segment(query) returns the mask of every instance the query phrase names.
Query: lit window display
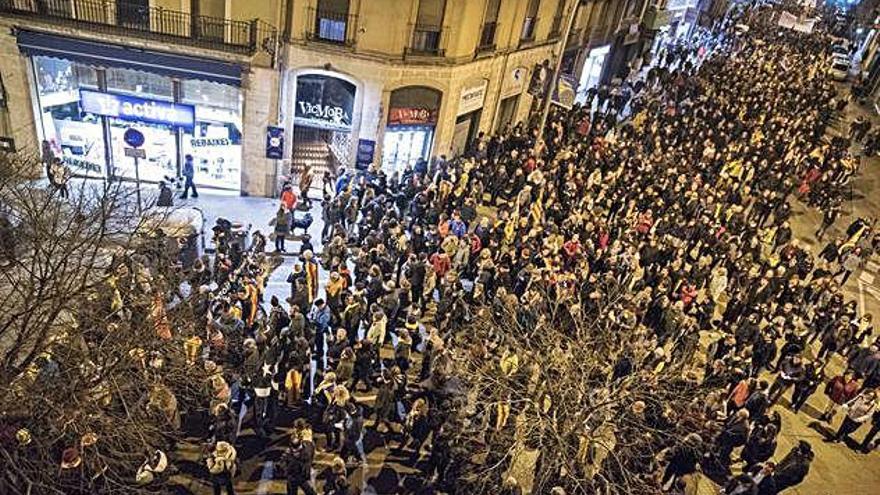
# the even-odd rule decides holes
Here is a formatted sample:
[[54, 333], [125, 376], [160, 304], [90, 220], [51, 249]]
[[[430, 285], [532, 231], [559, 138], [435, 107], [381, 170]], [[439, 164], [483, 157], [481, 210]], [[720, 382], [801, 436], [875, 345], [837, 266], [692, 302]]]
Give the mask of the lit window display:
[[64, 60], [40, 56], [33, 59], [34, 69], [43, 135], [54, 155], [63, 159], [75, 174], [96, 177], [104, 177], [106, 165], [101, 116], [83, 112], [80, 105], [80, 89], [97, 89], [97, 73], [94, 68]]
[[193, 156], [195, 165], [195, 182], [200, 185], [225, 189], [239, 189], [241, 174], [241, 142], [242, 128], [240, 91], [237, 87], [204, 81], [187, 80], [181, 82], [181, 102], [195, 106], [195, 114], [196, 122], [194, 127], [183, 131], [182, 149], [184, 155], [189, 154]]
[[[62, 156], [76, 175], [105, 177], [107, 168], [105, 156], [109, 149], [112, 176], [154, 182], [177, 176], [179, 164], [187, 154], [193, 155], [196, 166], [195, 183], [200, 186], [236, 190], [240, 188], [242, 164], [241, 160], [242, 108], [240, 88], [234, 86], [195, 80], [177, 80], [156, 74], [120, 68], [95, 68], [70, 61], [40, 56], [34, 56], [34, 71], [42, 118], [43, 134], [55, 156]], [[124, 133], [131, 128], [139, 130], [145, 137], [143, 148], [146, 157], [137, 161], [137, 170], [134, 158], [125, 156]], [[106, 77], [106, 91], [100, 91], [98, 82], [103, 73]], [[105, 142], [102, 119], [107, 121], [109, 139]]]
[[[114, 169], [114, 175], [134, 180], [138, 175], [141, 181], [157, 182], [177, 175], [176, 130], [173, 126], [154, 123], [139, 122], [108, 117]], [[172, 102], [174, 90], [171, 78], [134, 70], [112, 68], [107, 70], [107, 91], [117, 94], [127, 94], [151, 100]], [[130, 128], [134, 128], [142, 132], [145, 138], [143, 148], [147, 158], [138, 160], [136, 172], [134, 158], [125, 156], [124, 150], [128, 145], [123, 141], [124, 132]]]

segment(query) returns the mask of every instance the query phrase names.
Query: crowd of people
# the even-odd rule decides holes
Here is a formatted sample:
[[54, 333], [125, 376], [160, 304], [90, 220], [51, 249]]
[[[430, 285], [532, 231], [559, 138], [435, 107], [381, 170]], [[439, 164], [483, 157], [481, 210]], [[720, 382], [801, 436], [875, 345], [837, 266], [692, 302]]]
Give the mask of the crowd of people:
[[[825, 77], [828, 40], [753, 21], [749, 33], [736, 32], [733, 22], [672, 52], [642, 76], [589, 92], [587, 104], [568, 110], [554, 108], [542, 136], [534, 123], [520, 123], [491, 136], [480, 135], [463, 156], [450, 160], [441, 157], [387, 177], [380, 167], [324, 178], [322, 238], [317, 250], [306, 237], [289, 278], [289, 298], [264, 297], [266, 239], [258, 233], [248, 247], [226, 223], [214, 229], [219, 251], [211, 265], [198, 261], [189, 277], [204, 339], [193, 340], [190, 352], [208, 373], [211, 392], [209, 446], [205, 464], [216, 492], [234, 493], [239, 428], [252, 427], [257, 436], [270, 438], [284, 409], [296, 417], [279, 466], [291, 493], [315, 493], [316, 452], [332, 453], [332, 461], [320, 474], [322, 494], [357, 493], [348, 474], [365, 463], [364, 434], [371, 427], [407, 465], [420, 468], [431, 485], [455, 492], [448, 427], [455, 412], [439, 384], [448, 378], [465, 329], [477, 308], [512, 299], [526, 315], [542, 297], [578, 299], [585, 314], [602, 312], [612, 293], [623, 296], [621, 324], [641, 327], [644, 337], [613, 369], [619, 378], [682, 362], [699, 373], [707, 418], [714, 428], [660, 445], [662, 464], [642, 467], [664, 491], [683, 491], [698, 465], [729, 494], [776, 494], [804, 480], [814, 455], [811, 444], [802, 440], [782, 458], [776, 450], [777, 437], [784, 429], [776, 404], [791, 390], [790, 409], [803, 415], [820, 387], [830, 404], [816, 415], [829, 425], [842, 410], [840, 427], [824, 429], [828, 441], [838, 442], [866, 430], [858, 447], [869, 452], [880, 426], [876, 389], [880, 383], [880, 356], [871, 318], [843, 296], [842, 287], [876, 251], [880, 238], [871, 219], [858, 219], [815, 254], [792, 233], [790, 202], [799, 201], [824, 213], [819, 239], [838, 221], [841, 202], [859, 163], [849, 151], [852, 138], [864, 138], [863, 125], [854, 127], [852, 136], [828, 136], [845, 95]], [[297, 200], [290, 187], [275, 219], [276, 251], [283, 251]], [[500, 369], [526, 368], [527, 356], [493, 355]], [[517, 494], [518, 481], [507, 478], [498, 489]], [[577, 487], [556, 487], [577, 494]]]

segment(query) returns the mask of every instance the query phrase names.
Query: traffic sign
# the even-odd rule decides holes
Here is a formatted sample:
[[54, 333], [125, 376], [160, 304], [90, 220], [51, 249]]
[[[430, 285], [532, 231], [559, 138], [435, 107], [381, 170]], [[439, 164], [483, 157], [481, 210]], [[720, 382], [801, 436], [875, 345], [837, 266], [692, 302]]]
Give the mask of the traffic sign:
[[123, 138], [126, 143], [133, 148], [140, 148], [144, 144], [145, 140], [144, 136], [138, 129], [130, 128], [125, 131]]
[[145, 154], [145, 150], [137, 148], [125, 148], [124, 151], [125, 156], [135, 158], [139, 158], [144, 159], [146, 155]]

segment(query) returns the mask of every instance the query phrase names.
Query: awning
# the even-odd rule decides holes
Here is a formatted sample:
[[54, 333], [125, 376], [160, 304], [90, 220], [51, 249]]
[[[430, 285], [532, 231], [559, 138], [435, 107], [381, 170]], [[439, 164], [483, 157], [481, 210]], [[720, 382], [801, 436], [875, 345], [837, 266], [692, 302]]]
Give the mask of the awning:
[[66, 59], [97, 67], [114, 67], [161, 74], [166, 76], [184, 79], [197, 79], [231, 85], [240, 86], [242, 69], [240, 65], [232, 63], [210, 59], [180, 55], [87, 40], [54, 35], [34, 31], [20, 30], [17, 34], [17, 42], [22, 53]]

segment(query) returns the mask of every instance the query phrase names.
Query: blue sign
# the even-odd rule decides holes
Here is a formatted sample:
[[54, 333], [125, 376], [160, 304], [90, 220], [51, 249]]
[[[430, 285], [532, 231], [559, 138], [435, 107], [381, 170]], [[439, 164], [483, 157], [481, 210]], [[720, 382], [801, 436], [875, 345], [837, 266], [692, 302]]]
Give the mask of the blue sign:
[[266, 152], [266, 158], [275, 159], [283, 159], [284, 137], [284, 128], [269, 126], [267, 129]]
[[130, 146], [134, 148], [138, 148], [144, 144], [145, 139], [143, 134], [139, 130], [132, 128], [128, 128], [125, 132], [123, 136], [124, 141]]
[[359, 139], [356, 158], [356, 168], [360, 170], [366, 169], [372, 164], [374, 159], [376, 142], [371, 140]]
[[192, 128], [195, 120], [195, 106], [113, 93], [108, 93], [82, 89], [80, 93], [80, 105], [84, 112], [118, 118], [124, 120]]

